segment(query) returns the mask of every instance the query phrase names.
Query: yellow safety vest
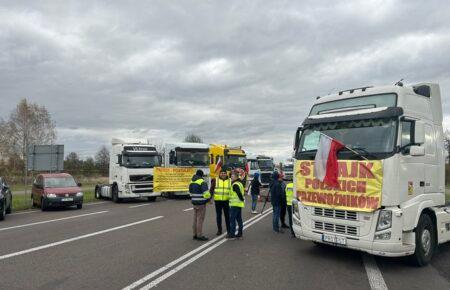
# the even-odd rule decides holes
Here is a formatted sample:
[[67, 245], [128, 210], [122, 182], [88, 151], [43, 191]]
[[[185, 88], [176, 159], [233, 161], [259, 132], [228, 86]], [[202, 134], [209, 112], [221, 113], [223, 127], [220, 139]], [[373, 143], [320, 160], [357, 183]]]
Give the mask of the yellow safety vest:
[[220, 178], [216, 178], [216, 186], [214, 192], [214, 200], [221, 201], [228, 201], [230, 198], [231, 180], [228, 178], [224, 180], [223, 180]]
[[205, 201], [211, 197], [211, 193], [210, 195], [209, 191], [201, 192], [200, 191], [201, 186], [204, 181], [204, 180], [200, 178], [195, 181], [191, 181], [191, 184], [195, 184], [198, 185], [198, 191], [194, 192], [190, 192], [192, 202], [201, 202]]
[[245, 201], [241, 201], [238, 196], [238, 195], [234, 190], [233, 188], [236, 183], [240, 189], [243, 199], [244, 197], [244, 187], [242, 183], [240, 182], [234, 182], [232, 185], [231, 189], [229, 202], [229, 206], [236, 207], [241, 207], [241, 208], [245, 207]]
[[286, 199], [287, 205], [293, 206], [292, 205], [292, 201], [294, 197], [293, 183], [291, 182], [286, 185], [285, 193], [286, 195]]

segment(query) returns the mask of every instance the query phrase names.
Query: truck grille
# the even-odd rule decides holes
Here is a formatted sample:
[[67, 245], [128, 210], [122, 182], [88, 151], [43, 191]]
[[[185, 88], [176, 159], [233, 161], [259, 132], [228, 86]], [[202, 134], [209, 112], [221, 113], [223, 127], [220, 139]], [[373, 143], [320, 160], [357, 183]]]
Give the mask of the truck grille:
[[314, 221], [314, 228], [318, 230], [321, 230], [340, 234], [344, 234], [353, 236], [357, 236], [358, 234], [358, 228], [354, 226], [340, 225], [332, 223], [326, 223], [318, 221]]
[[153, 181], [153, 175], [130, 175], [130, 181], [133, 182], [144, 182]]
[[340, 210], [330, 209], [315, 207], [314, 210], [314, 215], [332, 218], [347, 220], [356, 220], [358, 219], [357, 212], [353, 211]]
[[261, 182], [265, 184], [270, 183], [271, 179], [271, 173], [262, 173], [261, 176]]

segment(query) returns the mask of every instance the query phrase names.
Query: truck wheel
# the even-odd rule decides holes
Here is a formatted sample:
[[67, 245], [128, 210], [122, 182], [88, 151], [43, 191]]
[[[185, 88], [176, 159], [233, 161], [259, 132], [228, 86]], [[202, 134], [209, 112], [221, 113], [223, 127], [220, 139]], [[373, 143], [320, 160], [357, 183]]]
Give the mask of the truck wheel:
[[116, 203], [119, 203], [120, 201], [119, 197], [118, 196], [118, 189], [117, 185], [113, 185], [112, 188], [112, 201]]
[[422, 214], [417, 225], [415, 238], [416, 242], [415, 253], [411, 257], [413, 264], [417, 266], [424, 266], [428, 264], [431, 260], [435, 250], [436, 244], [436, 234], [434, 226], [430, 216], [426, 214]]
[[101, 199], [101, 195], [100, 190], [101, 192], [101, 187], [97, 186], [96, 185], [95, 192], [95, 198], [97, 199]]
[[156, 199], [156, 197], [154, 196], [149, 196], [151, 197], [147, 197], [147, 200], [150, 202], [154, 202]]
[[2, 209], [0, 213], [0, 220], [4, 220], [6, 215], [6, 197], [3, 201], [2, 205]]
[[42, 211], [46, 211], [48, 208], [47, 204], [46, 203], [45, 199], [41, 198], [41, 209]]

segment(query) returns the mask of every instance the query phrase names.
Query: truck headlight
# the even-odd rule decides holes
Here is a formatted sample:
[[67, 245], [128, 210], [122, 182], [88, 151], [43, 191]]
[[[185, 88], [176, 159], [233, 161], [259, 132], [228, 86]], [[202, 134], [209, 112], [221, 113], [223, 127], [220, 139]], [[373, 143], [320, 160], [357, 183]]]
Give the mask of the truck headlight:
[[56, 198], [57, 197], [56, 194], [50, 193], [46, 194], [46, 197], [51, 198]]
[[76, 196], [81, 197], [83, 196], [83, 192], [80, 192], [76, 193]]
[[378, 219], [377, 227], [376, 231], [380, 231], [385, 230], [391, 228], [392, 224], [392, 211], [390, 210], [381, 210]]

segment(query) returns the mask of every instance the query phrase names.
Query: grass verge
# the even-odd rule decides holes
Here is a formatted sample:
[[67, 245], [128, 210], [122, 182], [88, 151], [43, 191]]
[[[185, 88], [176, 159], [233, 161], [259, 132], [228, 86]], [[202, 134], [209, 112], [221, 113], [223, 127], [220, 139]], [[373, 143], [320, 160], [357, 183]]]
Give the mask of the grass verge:
[[[14, 195], [13, 193], [13, 212], [14, 212], [31, 209], [32, 208], [32, 204], [30, 194], [24, 195], [25, 194]], [[85, 190], [87, 191], [83, 191], [84, 195], [83, 202], [86, 203], [92, 202], [96, 200], [94, 196], [94, 191], [92, 190]]]

